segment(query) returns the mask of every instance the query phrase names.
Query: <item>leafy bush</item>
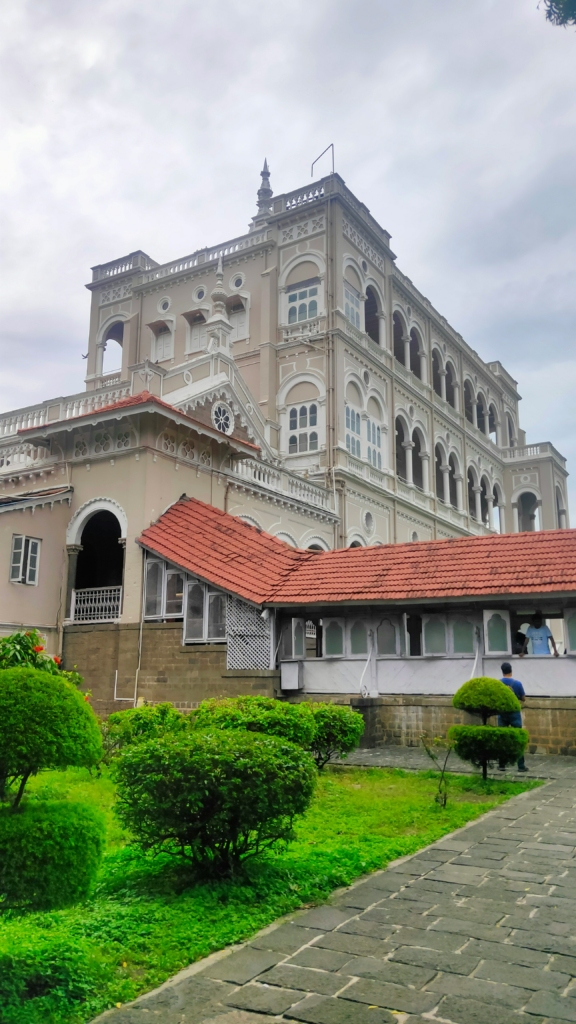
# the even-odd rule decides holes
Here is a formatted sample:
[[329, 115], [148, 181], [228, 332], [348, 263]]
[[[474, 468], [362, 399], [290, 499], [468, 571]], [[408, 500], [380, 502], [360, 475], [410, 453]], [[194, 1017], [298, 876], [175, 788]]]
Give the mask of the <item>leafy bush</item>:
[[97, 995], [101, 989], [105, 973], [97, 951], [82, 939], [69, 937], [55, 929], [43, 931], [39, 929], [29, 930], [19, 921], [14, 921], [0, 937], [0, 1020], [6, 1024], [40, 1024], [71, 1019], [70, 1014], [74, 1014], [74, 1020], [79, 1020], [75, 1012], [97, 1007]]
[[146, 705], [113, 713], [101, 724], [105, 756], [105, 760], [128, 745], [141, 741], [160, 737], [166, 734], [181, 731], [186, 728], [186, 716], [167, 701], [154, 705]]
[[312, 747], [315, 731], [315, 723], [310, 710], [311, 704], [288, 704], [273, 698], [247, 695], [234, 698], [214, 699], [203, 701], [191, 716], [191, 727], [198, 729], [240, 729], [272, 735], [291, 741], [305, 748]]
[[453, 697], [453, 706], [462, 710], [481, 716], [484, 725], [492, 715], [520, 710], [521, 705], [513, 691], [499, 680], [488, 677], [478, 677], [463, 684]]
[[234, 871], [241, 859], [258, 854], [278, 841], [292, 839], [294, 818], [308, 808], [316, 783], [316, 770], [311, 757], [297, 745], [271, 736], [249, 733], [239, 728], [216, 732], [192, 732], [185, 736], [170, 736], [129, 746], [115, 761], [113, 770], [118, 784], [117, 815], [145, 850], [167, 850], [220, 873]]
[[356, 748], [364, 730], [364, 721], [361, 714], [344, 705], [311, 702], [308, 706], [312, 712], [315, 728], [315, 734], [310, 747], [318, 768], [322, 769], [334, 756], [344, 757]]
[[517, 728], [482, 726], [452, 726], [448, 732], [448, 739], [454, 743], [454, 748], [458, 756], [482, 768], [483, 779], [487, 779], [487, 769], [490, 762], [497, 761], [504, 765], [516, 762], [524, 752], [529, 738], [528, 733], [525, 729]]
[[33, 668], [15, 668], [0, 671], [0, 799], [7, 799], [9, 785], [17, 784], [18, 788], [14, 801], [15, 808], [19, 805], [28, 778], [43, 768], [64, 768], [68, 766], [89, 766], [97, 763], [101, 757], [102, 745], [98, 723], [93, 711], [75, 687], [61, 678]]
[[35, 909], [48, 909], [72, 905], [86, 897], [95, 879], [104, 849], [105, 827], [103, 816], [93, 808], [85, 805], [63, 801], [55, 803], [28, 804], [19, 814], [10, 813], [7, 809], [0, 812], [0, 906], [22, 906]]

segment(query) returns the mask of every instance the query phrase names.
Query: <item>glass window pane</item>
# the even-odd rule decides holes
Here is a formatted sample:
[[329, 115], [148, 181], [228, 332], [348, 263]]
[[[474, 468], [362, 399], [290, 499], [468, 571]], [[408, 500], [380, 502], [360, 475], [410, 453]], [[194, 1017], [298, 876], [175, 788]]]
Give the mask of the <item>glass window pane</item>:
[[289, 309], [289, 313], [288, 320], [289, 324], [295, 323], [297, 319], [297, 310], [296, 306], [291, 306]]
[[307, 290], [303, 290], [298, 293], [298, 297], [300, 301], [301, 300], [307, 298], [307, 294], [308, 294]]
[[367, 450], [367, 455], [368, 461], [372, 462], [371, 461], [371, 449], [369, 446]]
[[289, 438], [289, 453], [292, 454], [297, 452], [298, 448], [297, 437], [294, 435]]
[[307, 419], [308, 415], [306, 406], [301, 406], [299, 413], [299, 426], [301, 429], [307, 427]]
[[214, 593], [208, 595], [208, 638], [213, 639], [217, 639], [224, 638], [226, 634], [226, 598], [224, 594]]
[[567, 628], [569, 644], [568, 645], [570, 651], [576, 651], [576, 614], [571, 614], [567, 620]]
[[424, 628], [425, 650], [425, 654], [446, 654], [446, 631], [444, 622], [441, 619], [433, 618], [427, 621]]
[[162, 563], [148, 560], [146, 568], [146, 590], [145, 617], [162, 615], [162, 591], [163, 569]]
[[317, 305], [317, 301], [314, 299], [309, 302], [308, 311], [308, 317], [313, 318], [317, 316], [318, 309]]
[[182, 615], [183, 609], [184, 577], [182, 573], [174, 572], [168, 572], [166, 586], [166, 602], [165, 615]]
[[356, 655], [363, 654], [367, 654], [367, 634], [365, 624], [362, 622], [355, 622], [351, 628], [350, 635], [351, 649], [351, 653]]
[[379, 426], [377, 429], [377, 446], [381, 448], [381, 430]]
[[378, 653], [382, 655], [396, 655], [396, 629], [393, 623], [386, 618], [379, 626], [377, 632], [377, 637]]
[[507, 652], [508, 648], [507, 628], [505, 619], [496, 612], [489, 618], [487, 631], [488, 635], [488, 650], [491, 652]]
[[29, 545], [29, 551], [27, 571], [27, 583], [31, 584], [35, 584], [37, 581], [38, 557], [39, 553], [39, 541], [35, 540], [30, 540]]
[[453, 645], [455, 653], [474, 654], [474, 627], [472, 623], [463, 619], [456, 619], [453, 625]]
[[327, 655], [337, 656], [343, 654], [343, 633], [342, 626], [338, 623], [333, 621], [328, 624], [325, 633], [325, 650]]
[[346, 405], [345, 414], [346, 429], [350, 429], [350, 408]]
[[346, 436], [346, 447], [349, 452], [350, 450], [350, 436], [348, 433]]
[[360, 414], [356, 412], [356, 432], [359, 436], [361, 432], [361, 427]]
[[185, 634], [185, 639], [202, 639], [204, 634], [204, 587], [200, 584], [194, 583], [188, 585], [186, 617]]
[[309, 426], [311, 427], [316, 426], [317, 422], [317, 407], [315, 404], [311, 404], [309, 412]]
[[382, 467], [382, 462], [381, 455], [382, 454], [378, 453], [378, 469], [380, 470]]
[[14, 581], [20, 581], [23, 552], [23, 544], [24, 540], [23, 536], [14, 536], [13, 538], [12, 555], [10, 579]]
[[347, 318], [350, 318], [350, 306], [348, 302], [346, 302], [345, 305], [345, 314]]
[[371, 425], [369, 420], [366, 421], [367, 433], [367, 439], [370, 444], [371, 438]]
[[289, 430], [297, 430], [297, 408], [291, 408], [289, 416]]
[[309, 447], [310, 451], [314, 451], [318, 450], [318, 436], [316, 432], [311, 432], [309, 442]]
[[294, 657], [303, 657], [305, 653], [305, 643], [304, 626], [302, 620], [296, 620], [293, 630], [294, 646]]
[[313, 287], [308, 290], [308, 293], [309, 297], [315, 296], [319, 293], [317, 287]]
[[293, 303], [297, 301], [297, 293], [292, 293], [294, 294], [289, 295], [288, 299], [289, 303]]
[[307, 320], [307, 303], [301, 303], [298, 307], [298, 321]]
[[308, 439], [307, 434], [299, 434], [299, 452], [306, 452], [308, 449]]

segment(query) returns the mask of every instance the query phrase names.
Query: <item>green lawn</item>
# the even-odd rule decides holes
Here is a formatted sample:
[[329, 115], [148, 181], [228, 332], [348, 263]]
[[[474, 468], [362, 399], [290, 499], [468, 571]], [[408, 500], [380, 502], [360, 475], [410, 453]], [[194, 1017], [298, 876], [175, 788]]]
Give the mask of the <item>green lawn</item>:
[[533, 786], [535, 782], [482, 781], [476, 776], [450, 776], [449, 803], [445, 810], [433, 802], [438, 778], [433, 772], [411, 773], [390, 769], [337, 768], [323, 772], [312, 808], [297, 825], [297, 841], [248, 864], [242, 878], [214, 883], [195, 883], [189, 871], [168, 856], [146, 857], [131, 849], [113, 814], [114, 786], [106, 774], [94, 779], [84, 770], [45, 773], [31, 783], [29, 799], [37, 800], [67, 797], [96, 804], [105, 811], [108, 821], [108, 848], [96, 892], [90, 902], [70, 910], [31, 914], [6, 913], [0, 917], [0, 973], [10, 971], [9, 951], [26, 947], [37, 951], [46, 943], [72, 942], [70, 961], [63, 974], [55, 952], [52, 980], [32, 987], [24, 1004], [8, 1000], [0, 977], [0, 1021], [4, 1024], [80, 1024], [112, 1005], [125, 1002], [154, 987], [194, 960], [249, 936], [278, 917], [301, 906], [325, 900], [334, 889], [397, 858], [413, 852], [470, 821], [502, 801]]

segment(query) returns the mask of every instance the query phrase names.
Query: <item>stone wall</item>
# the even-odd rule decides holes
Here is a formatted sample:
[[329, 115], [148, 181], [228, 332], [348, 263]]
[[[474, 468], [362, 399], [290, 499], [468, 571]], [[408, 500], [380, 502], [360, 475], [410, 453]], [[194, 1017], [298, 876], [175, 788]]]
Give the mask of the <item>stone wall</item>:
[[[365, 730], [361, 743], [365, 747], [373, 747], [381, 744], [419, 746], [421, 733], [426, 733], [430, 738], [445, 737], [449, 726], [456, 724], [478, 724], [479, 719], [454, 709], [450, 697], [414, 695], [393, 695], [374, 698], [351, 697], [350, 705], [360, 711], [365, 719]], [[530, 735], [529, 752], [536, 753], [576, 755], [576, 698], [541, 698], [527, 698], [523, 708], [523, 721]], [[495, 718], [490, 724], [498, 724]], [[336, 696], [341, 701], [341, 695]]]
[[86, 687], [92, 691], [92, 703], [98, 714], [105, 716], [111, 712], [132, 706], [135, 701], [169, 701], [184, 709], [194, 707], [201, 701], [210, 697], [235, 696], [246, 693], [273, 696], [279, 691], [279, 673], [271, 671], [231, 671], [226, 669], [226, 644], [181, 645], [182, 623], [169, 623], [145, 623], [141, 635], [139, 624], [98, 624], [66, 626], [64, 630], [63, 649], [64, 666], [69, 669], [75, 666], [84, 677]]

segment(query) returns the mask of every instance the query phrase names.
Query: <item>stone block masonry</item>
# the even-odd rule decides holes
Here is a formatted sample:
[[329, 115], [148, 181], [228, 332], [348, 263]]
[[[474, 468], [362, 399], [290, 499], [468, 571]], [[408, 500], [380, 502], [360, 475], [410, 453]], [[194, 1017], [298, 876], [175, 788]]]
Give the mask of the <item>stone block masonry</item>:
[[83, 675], [86, 687], [92, 691], [92, 703], [97, 713], [103, 716], [131, 706], [135, 696], [138, 701], [169, 701], [184, 709], [191, 709], [206, 698], [248, 694], [274, 696], [279, 690], [279, 672], [226, 670], [226, 644], [182, 645], [182, 623], [145, 623], [140, 637], [140, 624], [99, 624], [67, 626], [64, 630], [63, 659], [66, 668], [75, 667]]

